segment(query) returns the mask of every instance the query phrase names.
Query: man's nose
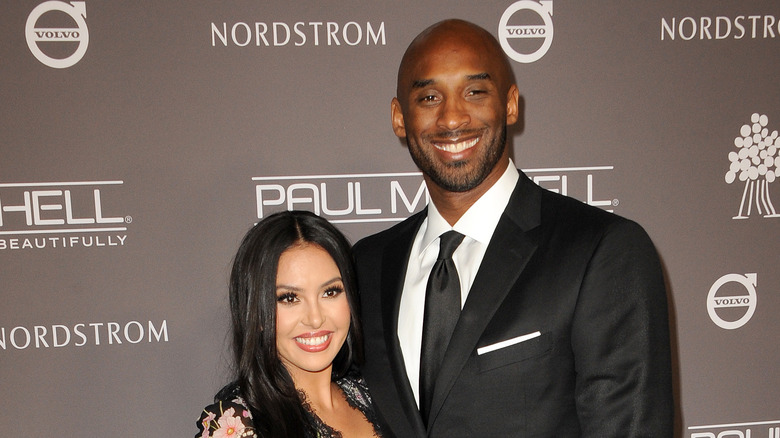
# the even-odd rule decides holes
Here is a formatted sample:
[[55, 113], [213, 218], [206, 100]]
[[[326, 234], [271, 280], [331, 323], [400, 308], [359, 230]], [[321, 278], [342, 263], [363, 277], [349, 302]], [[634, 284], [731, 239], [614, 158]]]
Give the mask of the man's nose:
[[470, 121], [470, 117], [463, 103], [457, 99], [445, 99], [441, 106], [441, 112], [438, 119], [438, 126], [443, 129], [450, 130], [455, 130], [467, 125]]

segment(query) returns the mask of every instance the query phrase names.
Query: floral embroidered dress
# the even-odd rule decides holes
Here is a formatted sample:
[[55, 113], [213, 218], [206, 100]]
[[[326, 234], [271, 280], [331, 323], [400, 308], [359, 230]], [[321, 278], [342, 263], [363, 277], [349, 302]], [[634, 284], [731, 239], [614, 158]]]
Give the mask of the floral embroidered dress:
[[[197, 423], [198, 431], [195, 438], [264, 438], [253, 428], [252, 415], [241, 395], [241, 389], [235, 385], [227, 398], [223, 400], [215, 398], [215, 403], [206, 407]], [[344, 393], [349, 404], [360, 411], [373, 426], [376, 437], [382, 437], [373, 406], [373, 403], [364, 381], [358, 374], [350, 373], [336, 382]], [[309, 419], [315, 427], [317, 432], [316, 437], [310, 438], [340, 438], [341, 434], [323, 422], [304, 404], [309, 415]]]

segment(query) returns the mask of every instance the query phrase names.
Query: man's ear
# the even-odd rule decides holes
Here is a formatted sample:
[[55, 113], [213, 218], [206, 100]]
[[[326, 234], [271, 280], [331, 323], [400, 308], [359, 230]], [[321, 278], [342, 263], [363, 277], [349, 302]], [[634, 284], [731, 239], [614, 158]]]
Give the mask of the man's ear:
[[393, 130], [396, 136], [400, 138], [406, 138], [406, 132], [403, 115], [400, 102], [397, 98], [393, 98], [391, 104], [391, 121]]
[[507, 93], [507, 114], [506, 121], [507, 125], [511, 125], [517, 122], [518, 118], [519, 106], [519, 91], [516, 85], [512, 84], [509, 89]]

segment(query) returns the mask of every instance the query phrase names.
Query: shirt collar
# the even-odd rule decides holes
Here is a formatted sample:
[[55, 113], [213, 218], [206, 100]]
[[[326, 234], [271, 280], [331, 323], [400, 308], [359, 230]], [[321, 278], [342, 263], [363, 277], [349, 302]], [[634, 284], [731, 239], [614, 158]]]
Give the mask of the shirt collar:
[[468, 237], [481, 243], [487, 245], [491, 238], [500, 218], [508, 203], [519, 177], [519, 173], [510, 158], [507, 168], [495, 184], [472, 205], [453, 227], [441, 215], [432, 201], [428, 206], [427, 224], [422, 241], [422, 253], [443, 233], [453, 229]]

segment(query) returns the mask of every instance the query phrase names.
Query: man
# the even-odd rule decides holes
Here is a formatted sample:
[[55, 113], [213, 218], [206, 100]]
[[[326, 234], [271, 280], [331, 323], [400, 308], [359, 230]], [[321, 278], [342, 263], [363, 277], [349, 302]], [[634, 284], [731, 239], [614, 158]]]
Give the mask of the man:
[[[512, 165], [506, 146], [506, 126], [517, 122], [519, 93], [511, 69], [496, 39], [478, 25], [451, 19], [429, 27], [412, 42], [401, 61], [391, 112], [394, 132], [407, 143], [410, 154], [422, 172], [432, 201], [426, 210], [381, 233], [365, 238], [354, 247], [363, 309], [367, 362], [363, 371], [386, 429], [399, 437], [671, 437], [673, 410], [666, 294], [658, 256], [645, 232], [636, 223], [538, 187]], [[454, 277], [461, 308], [449, 333], [431, 341], [425, 337], [450, 317], [435, 314], [444, 304], [452, 283], [440, 279], [441, 272]], [[465, 236], [454, 239], [442, 234], [452, 229]], [[429, 358], [437, 350], [441, 360]]]

